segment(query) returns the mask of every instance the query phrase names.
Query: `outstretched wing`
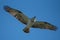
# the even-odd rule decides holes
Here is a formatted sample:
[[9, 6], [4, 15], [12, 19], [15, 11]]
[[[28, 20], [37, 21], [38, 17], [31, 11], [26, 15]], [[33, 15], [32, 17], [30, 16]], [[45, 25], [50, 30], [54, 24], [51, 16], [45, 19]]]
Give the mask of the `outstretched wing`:
[[35, 28], [45, 29], [54, 30], [56, 31], [57, 29], [57, 27], [47, 22], [43, 22], [41, 21], [42, 22], [36, 21], [32, 27]]
[[15, 17], [20, 21], [25, 24], [27, 24], [27, 23], [29, 19], [29, 18], [20, 11], [12, 8], [8, 6], [4, 6], [5, 11], [9, 12], [11, 14]]
[[[8, 6], [4, 6], [4, 9], [15, 17], [20, 21], [25, 24], [27, 24], [27, 23], [29, 19], [29, 18], [20, 11], [12, 8]], [[32, 27], [35, 28], [47, 29], [52, 30], [56, 30], [57, 28], [57, 27], [47, 22], [42, 22], [36, 21]]]

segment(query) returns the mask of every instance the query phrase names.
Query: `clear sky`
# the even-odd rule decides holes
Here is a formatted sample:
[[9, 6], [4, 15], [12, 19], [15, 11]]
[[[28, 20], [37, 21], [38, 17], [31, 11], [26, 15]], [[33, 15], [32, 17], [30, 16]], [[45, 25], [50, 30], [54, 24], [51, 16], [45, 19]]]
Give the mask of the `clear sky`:
[[[0, 40], [60, 40], [60, 1], [58, 0], [0, 0]], [[11, 15], [3, 9], [3, 5], [4, 6], [7, 5], [13, 8], [20, 10], [26, 15], [30, 18], [33, 18], [31, 17], [36, 16], [36, 19], [39, 21], [45, 21], [50, 23], [58, 27], [58, 30], [56, 31], [47, 30], [43, 29], [36, 29], [32, 28], [30, 29], [30, 33], [27, 34], [23, 32], [23, 30], [26, 25], [23, 24], [17, 20]]]

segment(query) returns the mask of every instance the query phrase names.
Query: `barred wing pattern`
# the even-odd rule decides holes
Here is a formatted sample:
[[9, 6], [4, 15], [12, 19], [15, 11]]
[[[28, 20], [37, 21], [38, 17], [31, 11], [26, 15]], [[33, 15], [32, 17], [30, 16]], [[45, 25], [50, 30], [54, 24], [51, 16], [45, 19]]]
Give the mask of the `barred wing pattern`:
[[[7, 12], [8, 12], [18, 19], [20, 21], [25, 24], [27, 24], [27, 23], [29, 19], [29, 18], [20, 11], [12, 8], [8, 6], [4, 6], [4, 10]], [[38, 28], [43, 29], [56, 30], [57, 28], [57, 27], [47, 22], [40, 21], [36, 21], [32, 26], [32, 28]]]
[[4, 10], [7, 12], [8, 12], [15, 17], [20, 21], [25, 24], [27, 24], [29, 18], [20, 11], [12, 8], [8, 6], [4, 6]]
[[32, 27], [35, 28], [46, 29], [52, 30], [56, 31], [57, 29], [57, 27], [47, 22], [40, 21], [36, 21]]

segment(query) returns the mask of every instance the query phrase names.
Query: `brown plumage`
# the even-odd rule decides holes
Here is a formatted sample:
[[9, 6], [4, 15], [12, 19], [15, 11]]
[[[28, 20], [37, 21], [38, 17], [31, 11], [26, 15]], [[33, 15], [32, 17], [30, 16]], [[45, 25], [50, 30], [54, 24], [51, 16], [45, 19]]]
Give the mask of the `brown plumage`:
[[[4, 10], [7, 12], [8, 12], [15, 17], [17, 18], [15, 19], [17, 19], [21, 22], [27, 25], [30, 18], [29, 18], [20, 11], [12, 8], [8, 6], [4, 6]], [[57, 27], [47, 22], [39, 21], [35, 21], [37, 22], [32, 22], [35, 24], [31, 25], [30, 24], [31, 28], [35, 28], [46, 29], [52, 30], [56, 31], [57, 29]], [[30, 27], [26, 28], [26, 26], [23, 30], [24, 32], [29, 33], [29, 31]], [[33, 21], [34, 21], [34, 20], [33, 19]]]

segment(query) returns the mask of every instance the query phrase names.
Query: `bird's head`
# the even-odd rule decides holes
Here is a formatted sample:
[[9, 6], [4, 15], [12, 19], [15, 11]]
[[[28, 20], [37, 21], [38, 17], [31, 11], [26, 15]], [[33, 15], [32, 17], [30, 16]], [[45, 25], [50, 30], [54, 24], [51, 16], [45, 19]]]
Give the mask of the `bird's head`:
[[36, 16], [35, 16], [31, 18], [32, 23], [33, 22], [36, 22]]

